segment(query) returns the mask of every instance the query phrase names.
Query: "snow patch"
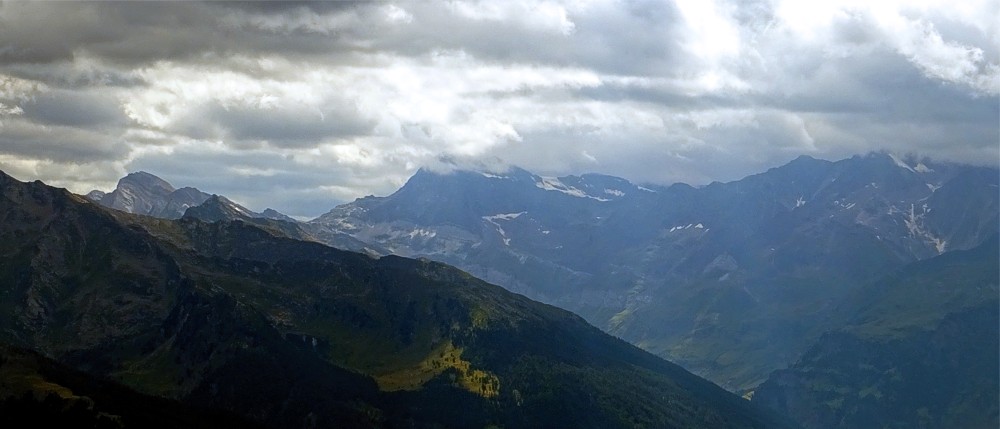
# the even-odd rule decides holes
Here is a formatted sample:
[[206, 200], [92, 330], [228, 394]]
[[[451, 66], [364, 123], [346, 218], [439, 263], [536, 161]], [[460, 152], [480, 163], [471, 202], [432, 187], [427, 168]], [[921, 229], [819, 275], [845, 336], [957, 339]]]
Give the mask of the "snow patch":
[[918, 172], [915, 170], [893, 154], [889, 154], [889, 157], [893, 160], [896, 165], [912, 172]]
[[843, 209], [849, 209], [853, 208], [856, 204], [852, 202], [853, 203], [849, 203], [845, 200], [834, 200], [833, 204], [842, 208]]
[[342, 231], [352, 232], [358, 230], [359, 228], [358, 226], [352, 223], [346, 218], [335, 218], [330, 221], [325, 223], [328, 226], [330, 226], [337, 230]]
[[759, 303], [760, 299], [753, 294], [746, 286], [747, 285], [743, 285], [742, 288], [745, 293], [752, 298], [755, 302]]
[[932, 193], [941, 188], [941, 185], [936, 185], [929, 183], [926, 184], [926, 185]]
[[914, 168], [915, 171], [921, 173], [930, 173], [935, 171], [924, 164], [922, 163], [918, 163]]
[[801, 197], [803, 196], [799, 196], [797, 200], [796, 199], [796, 203], [795, 207], [797, 208], [802, 206], [806, 204], [806, 201]]
[[656, 191], [652, 189], [641, 186], [637, 186], [637, 190], [638, 189], [642, 191], [653, 193], [656, 193]]
[[417, 228], [410, 232], [411, 233], [406, 234], [410, 239], [414, 239], [418, 237], [423, 238], [432, 238], [436, 236], [436, 232], [431, 230], [421, 229], [423, 228]]
[[668, 232], [672, 232], [680, 230], [684, 230], [692, 228], [699, 229], [705, 229], [704, 225], [702, 223], [699, 223], [695, 224], [691, 224], [676, 226], [672, 227]]
[[506, 235], [505, 231], [497, 221], [500, 220], [509, 221], [517, 218], [527, 212], [522, 211], [517, 213], [498, 214], [490, 216], [483, 216], [482, 219], [492, 224], [500, 235], [505, 246], [509, 246], [511, 239]]
[[615, 189], [604, 189], [604, 193], [618, 197], [622, 197], [626, 194], [623, 191]]
[[904, 213], [904, 222], [911, 236], [915, 238], [920, 239], [934, 246], [939, 254], [943, 253], [946, 248], [947, 242], [943, 239], [936, 237], [924, 228], [923, 221], [924, 216], [930, 211], [925, 203], [922, 207], [922, 211], [918, 214], [915, 209], [915, 204], [912, 203], [908, 213]]
[[526, 213], [526, 211], [522, 211], [522, 212], [502, 214], [498, 214], [490, 216], [484, 216], [483, 219], [490, 220], [513, 220]]
[[246, 215], [244, 216], [252, 217], [251, 213], [250, 213], [245, 209], [238, 205], [232, 202], [231, 207], [241, 214]]
[[558, 178], [550, 177], [540, 177], [540, 181], [536, 182], [536, 187], [544, 190], [561, 192], [575, 197], [584, 198], [588, 198], [606, 202], [611, 200], [592, 196], [577, 188], [562, 183]]
[[501, 179], [507, 179], [510, 177], [493, 174], [485, 172], [480, 172], [481, 175], [488, 178]]

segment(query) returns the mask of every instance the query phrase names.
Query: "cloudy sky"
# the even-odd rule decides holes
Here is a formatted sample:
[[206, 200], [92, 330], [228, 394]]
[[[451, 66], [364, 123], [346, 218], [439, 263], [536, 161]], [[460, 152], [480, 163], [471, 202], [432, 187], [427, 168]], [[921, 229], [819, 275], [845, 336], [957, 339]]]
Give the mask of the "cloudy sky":
[[547, 176], [599, 172], [654, 183], [727, 181], [777, 166], [803, 154], [832, 160], [878, 149], [941, 160], [997, 165], [1000, 154], [1000, 11], [995, 0], [930, 1], [912, 0], [849, 1], [753, 0], [560, 1], [488, 0], [342, 3], [0, 3], [0, 169], [22, 180], [40, 180], [81, 193], [94, 189], [110, 190], [125, 173], [145, 169], [175, 184], [226, 195], [254, 209], [273, 207], [295, 216], [314, 216], [354, 197], [391, 194], [420, 166], [491, 168], [514, 164]]

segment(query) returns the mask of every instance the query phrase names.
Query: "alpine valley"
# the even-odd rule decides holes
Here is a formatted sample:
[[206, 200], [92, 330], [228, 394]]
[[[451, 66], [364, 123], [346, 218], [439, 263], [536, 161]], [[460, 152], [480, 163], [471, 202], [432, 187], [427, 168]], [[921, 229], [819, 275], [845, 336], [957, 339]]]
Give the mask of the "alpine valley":
[[[789, 427], [823, 428], [994, 427], [1000, 426], [998, 357], [1000, 173], [994, 169], [871, 153], [833, 162], [805, 157], [738, 181], [703, 186], [638, 184], [606, 175], [543, 177], [513, 166], [505, 170], [419, 170], [400, 190], [386, 197], [364, 197], [304, 223], [270, 209], [258, 214], [226, 198], [170, 184], [148, 173], [130, 173], [113, 191], [77, 196], [47, 186], [4, 178], [0, 231], [0, 292], [6, 296], [0, 331], [22, 362], [28, 349], [54, 360], [33, 367], [61, 365], [140, 395], [154, 395], [192, 419], [233, 415], [250, 425], [396, 427]], [[59, 391], [64, 399], [83, 394], [46, 376], [31, 376], [35, 398]], [[93, 407], [122, 421], [160, 411], [104, 406], [96, 396]], [[18, 399], [27, 388], [4, 387]]]
[[[573, 311], [601, 329], [675, 362], [731, 390], [747, 394], [772, 373], [795, 362], [825, 332], [843, 326], [861, 303], [850, 301], [866, 285], [909, 264], [953, 251], [976, 248], [998, 232], [998, 170], [904, 159], [880, 152], [833, 162], [802, 156], [783, 166], [730, 183], [713, 183], [698, 189], [681, 183], [666, 187], [636, 185], [619, 178], [597, 175], [541, 177], [513, 167], [507, 172], [456, 171], [444, 174], [421, 170], [397, 192], [385, 198], [364, 198], [339, 207], [304, 225], [317, 238], [340, 232], [400, 255], [429, 258], [454, 265], [478, 277], [534, 299]], [[996, 263], [983, 269], [996, 275]]]
[[[30, 423], [53, 427], [386, 427], [427, 428], [542, 427], [621, 428], [642, 427], [763, 428], [796, 426], [783, 418], [647, 352], [604, 333], [568, 311], [527, 299], [438, 262], [351, 252], [315, 243], [296, 222], [258, 217], [223, 198], [209, 196], [179, 219], [165, 219], [110, 209], [41, 182], [23, 183], [0, 173], [0, 343], [0, 419], [6, 426]], [[173, 192], [147, 193], [137, 188], [125, 208], [167, 207], [147, 200]], [[214, 217], [211, 223], [194, 216]]]
[[542, 177], [514, 167], [506, 171], [419, 171], [402, 189], [385, 198], [368, 197], [336, 208], [303, 226], [319, 239], [342, 233], [392, 253], [447, 262], [505, 288], [578, 313], [592, 324], [758, 402], [766, 403], [808, 428], [996, 427], [1000, 425], [997, 326], [1000, 267], [996, 241], [1000, 213], [997, 169], [905, 159], [886, 153], [872, 153], [832, 162], [802, 156], [780, 167], [730, 183], [713, 183], [705, 187], [636, 185], [620, 178], [598, 175]]

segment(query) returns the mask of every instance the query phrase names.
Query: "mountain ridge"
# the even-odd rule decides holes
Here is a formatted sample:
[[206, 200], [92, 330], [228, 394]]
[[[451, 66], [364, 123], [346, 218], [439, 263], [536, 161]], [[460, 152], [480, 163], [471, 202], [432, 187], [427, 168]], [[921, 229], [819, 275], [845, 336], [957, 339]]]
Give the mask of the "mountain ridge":
[[377, 258], [287, 237], [242, 220], [205, 222], [193, 217], [169, 220], [108, 210], [60, 189], [0, 177], [0, 238], [0, 286], [9, 297], [0, 320], [2, 340], [36, 349], [76, 368], [111, 377], [143, 392], [234, 412], [272, 427], [297, 427], [308, 424], [356, 427], [435, 426], [468, 427], [495, 424], [521, 428], [571, 422], [578, 427], [782, 427], [791, 425], [712, 384], [604, 333], [568, 312], [515, 295], [442, 264], [392, 256]]
[[[421, 169], [400, 189], [387, 197], [367, 197], [337, 207], [306, 224], [315, 236], [340, 233], [400, 255], [430, 258], [458, 266], [472, 274], [527, 296], [577, 312], [599, 327], [689, 367], [735, 390], [750, 389], [771, 371], [789, 363], [826, 328], [826, 310], [851, 293], [847, 289], [907, 263], [954, 249], [971, 248], [997, 229], [996, 169], [904, 159], [885, 153], [872, 153], [833, 162], [802, 156], [785, 165], [732, 182], [717, 182], [697, 188], [682, 184], [650, 188], [599, 174], [545, 178], [515, 167], [503, 172], [453, 171], [443, 174]], [[761, 350], [760, 363], [748, 368], [736, 362], [717, 365], [725, 343], [745, 343], [736, 331], [716, 339], [699, 337], [718, 328], [712, 320], [726, 313], [726, 302], [733, 302], [751, 321], [769, 313], [791, 318], [793, 308], [818, 307], [822, 315], [807, 322], [809, 327], [780, 335], [804, 340]], [[792, 327], [774, 319], [759, 321], [761, 339]], [[690, 345], [716, 343], [714, 349], [691, 352]], [[778, 302], [773, 309], [737, 302], [748, 299], [753, 303]], [[675, 331], [659, 333], [653, 326], [670, 326]], [[739, 329], [735, 317], [725, 329]], [[682, 308], [701, 301], [697, 310]], [[676, 315], [667, 321], [659, 313]]]
[[[899, 157], [885, 153], [871, 153], [837, 161], [822, 160], [803, 155], [784, 165], [735, 181], [695, 187], [679, 183], [666, 187], [633, 184], [625, 179], [598, 174], [546, 178], [513, 166], [504, 171], [451, 170], [444, 174], [422, 168], [391, 196], [359, 198], [305, 223], [270, 215], [286, 223], [271, 223], [287, 235], [369, 254], [423, 257], [451, 264], [505, 288], [578, 313], [605, 330], [688, 367], [736, 391], [750, 390], [770, 372], [790, 363], [831, 324], [828, 313], [853, 287], [908, 263], [954, 249], [972, 248], [997, 228], [996, 170]], [[736, 315], [728, 322], [712, 322], [731, 304], [752, 320], [770, 312], [778, 316], [752, 323], [761, 327], [756, 342], [778, 334], [788, 343], [748, 352], [761, 361], [747, 366], [724, 357], [727, 342], [745, 343], [745, 335], [732, 332], [718, 338], [700, 338], [707, 332], [738, 329]], [[817, 307], [820, 317], [807, 316], [805, 328], [788, 326], [782, 319], [801, 317], [787, 312], [797, 307]], [[235, 212], [224, 214], [216, 208], [216, 214], [201, 213], [202, 220], [238, 219], [264, 224]], [[714, 344], [706, 350], [691, 349], [690, 344]], [[701, 309], [683, 308], [693, 302]]]
[[193, 187], [174, 188], [169, 182], [151, 173], [143, 171], [135, 171], [120, 179], [115, 189], [108, 193], [98, 190], [93, 190], [84, 197], [103, 206], [130, 213], [139, 214], [168, 219], [176, 219], [182, 217], [189, 208], [200, 206], [213, 197], [225, 199], [223, 203], [240, 214], [250, 218], [268, 218], [274, 220], [294, 221], [295, 220], [269, 207], [262, 213], [256, 213], [222, 196], [205, 193]]

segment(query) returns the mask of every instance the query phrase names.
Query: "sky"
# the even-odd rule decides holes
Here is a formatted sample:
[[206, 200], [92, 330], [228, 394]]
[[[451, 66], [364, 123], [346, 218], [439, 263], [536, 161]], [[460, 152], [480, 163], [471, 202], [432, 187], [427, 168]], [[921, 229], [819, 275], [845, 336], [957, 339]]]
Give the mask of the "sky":
[[313, 217], [356, 197], [393, 193], [419, 168], [500, 170], [513, 164], [545, 176], [602, 172], [640, 183], [704, 183], [739, 179], [804, 155], [833, 160], [874, 151], [996, 167], [1000, 159], [1000, 7], [995, 0], [925, 1], [676, 0], [668, 1], [541, 0], [458, 1], [268, 3], [0, 2], [0, 169], [21, 180], [38, 180], [82, 194], [94, 189], [110, 191], [127, 172], [146, 170], [175, 184], [221, 194], [259, 211], [268, 206], [297, 217]]

